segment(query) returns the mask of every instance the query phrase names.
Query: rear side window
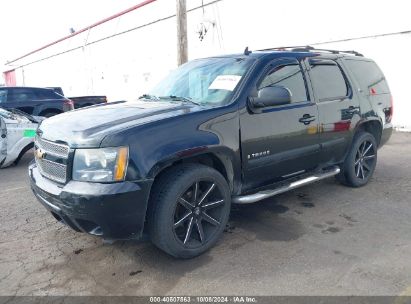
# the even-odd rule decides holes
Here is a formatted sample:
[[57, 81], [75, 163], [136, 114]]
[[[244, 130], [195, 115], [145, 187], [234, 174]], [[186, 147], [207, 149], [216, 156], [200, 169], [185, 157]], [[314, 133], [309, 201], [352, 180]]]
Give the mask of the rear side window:
[[40, 89], [36, 90], [37, 99], [61, 99], [64, 97], [60, 95], [53, 90], [51, 89]]
[[296, 60], [296, 63], [285, 64], [276, 66], [276, 67], [269, 71], [260, 84], [259, 83], [258, 90], [265, 87], [276, 86], [282, 86], [288, 88], [292, 94], [292, 98], [291, 102], [293, 103], [306, 101], [308, 100], [307, 95], [306, 89], [305, 82], [300, 66]]
[[9, 90], [8, 99], [8, 101], [15, 102], [23, 102], [35, 100], [37, 99], [37, 97], [32, 89], [20, 88], [15, 88], [17, 89], [13, 89]]
[[387, 83], [385, 77], [380, 69], [375, 62], [371, 61], [360, 60], [346, 59], [345, 61], [347, 66], [352, 72], [355, 78], [359, 84], [362, 91], [370, 95], [372, 90], [374, 94], [381, 94], [390, 93], [389, 88]]
[[348, 94], [348, 89], [346, 81], [339, 66], [334, 61], [330, 60], [310, 60], [310, 64], [311, 68], [310, 73], [311, 81], [312, 79], [313, 88], [317, 96], [319, 101], [323, 101], [340, 99], [346, 97]]

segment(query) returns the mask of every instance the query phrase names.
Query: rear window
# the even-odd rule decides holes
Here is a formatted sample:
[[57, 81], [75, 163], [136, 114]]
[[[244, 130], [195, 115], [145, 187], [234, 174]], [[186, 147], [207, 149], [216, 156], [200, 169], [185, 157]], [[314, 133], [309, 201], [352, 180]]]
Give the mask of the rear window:
[[370, 94], [373, 88], [376, 94], [381, 94], [390, 93], [389, 88], [387, 83], [385, 77], [380, 69], [375, 62], [371, 61], [360, 60], [346, 59], [345, 61], [347, 66], [352, 72], [355, 78], [359, 84], [362, 91]]

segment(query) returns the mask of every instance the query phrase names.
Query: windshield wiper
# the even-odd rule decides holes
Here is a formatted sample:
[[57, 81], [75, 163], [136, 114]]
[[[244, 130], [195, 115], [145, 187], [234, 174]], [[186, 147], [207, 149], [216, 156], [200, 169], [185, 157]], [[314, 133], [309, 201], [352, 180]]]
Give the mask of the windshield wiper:
[[201, 104], [195, 101], [188, 97], [178, 96], [174, 95], [171, 95], [167, 96], [161, 96], [158, 98], [163, 99], [170, 99], [174, 101], [178, 101], [187, 102], [193, 103], [193, 104], [201, 106]]
[[161, 99], [157, 96], [148, 94], [144, 94], [139, 97], [137, 98], [140, 99], [154, 100], [158, 100]]

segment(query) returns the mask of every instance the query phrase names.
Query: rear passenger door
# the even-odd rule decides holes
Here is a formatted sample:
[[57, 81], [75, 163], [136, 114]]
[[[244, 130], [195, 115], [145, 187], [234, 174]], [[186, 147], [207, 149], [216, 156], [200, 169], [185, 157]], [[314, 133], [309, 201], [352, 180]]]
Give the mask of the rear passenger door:
[[309, 59], [309, 73], [316, 101], [318, 105], [320, 127], [319, 125], [321, 152], [321, 162], [324, 164], [334, 164], [339, 162], [343, 159], [352, 139], [352, 132], [355, 128], [356, 123], [360, 118], [359, 100], [351, 85], [347, 75], [338, 61], [325, 58], [316, 57]]

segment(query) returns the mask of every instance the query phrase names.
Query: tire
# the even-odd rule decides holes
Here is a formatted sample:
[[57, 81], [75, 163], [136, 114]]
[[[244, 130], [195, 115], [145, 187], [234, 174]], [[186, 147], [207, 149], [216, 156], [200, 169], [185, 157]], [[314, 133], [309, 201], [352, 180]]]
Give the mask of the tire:
[[225, 178], [215, 169], [200, 164], [185, 164], [174, 167], [160, 177], [153, 187], [151, 196], [148, 223], [150, 237], [153, 244], [167, 253], [178, 258], [193, 258], [205, 252], [215, 244], [223, 232], [229, 217], [231, 201], [231, 195]]
[[360, 187], [366, 185], [369, 181], [373, 174], [377, 163], [377, 144], [373, 135], [364, 131], [362, 131], [355, 136], [349, 152], [342, 166], [342, 171], [336, 178], [343, 184], [352, 187]]

